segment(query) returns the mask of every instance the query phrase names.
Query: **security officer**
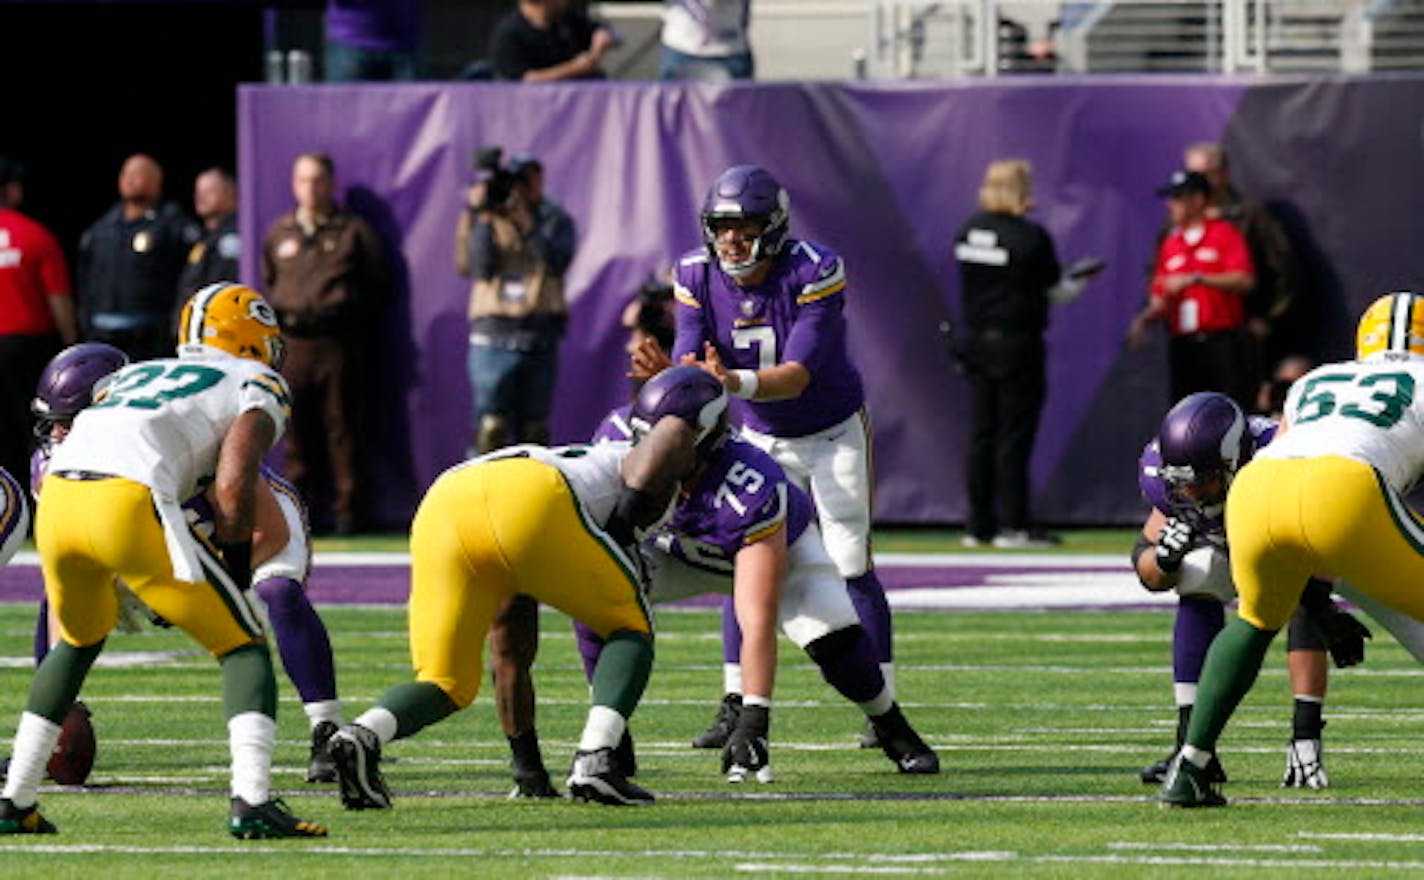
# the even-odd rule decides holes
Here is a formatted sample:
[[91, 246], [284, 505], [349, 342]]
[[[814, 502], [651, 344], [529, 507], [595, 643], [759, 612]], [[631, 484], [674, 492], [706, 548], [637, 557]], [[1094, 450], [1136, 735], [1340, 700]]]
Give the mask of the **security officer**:
[[238, 280], [240, 249], [236, 210], [236, 182], [232, 175], [222, 168], [214, 167], [203, 172], [195, 179], [193, 199], [194, 210], [202, 224], [201, 238], [191, 247], [179, 281], [179, 302], [184, 302], [196, 291], [216, 282]]
[[84, 232], [80, 242], [77, 278], [78, 305], [81, 333], [86, 340], [105, 342], [123, 350], [134, 361], [172, 355], [172, 325], [179, 274], [189, 250], [199, 237], [199, 229], [176, 203], [162, 200], [163, 170], [152, 157], [136, 153], [123, 163], [118, 182], [120, 201]]

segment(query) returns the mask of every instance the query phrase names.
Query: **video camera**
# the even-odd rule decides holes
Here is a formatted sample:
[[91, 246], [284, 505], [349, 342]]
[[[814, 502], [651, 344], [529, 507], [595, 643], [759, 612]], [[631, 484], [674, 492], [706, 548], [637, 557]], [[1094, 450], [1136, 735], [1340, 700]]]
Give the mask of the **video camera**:
[[475, 183], [484, 182], [486, 186], [484, 200], [480, 205], [474, 206], [474, 210], [493, 210], [503, 207], [509, 202], [514, 186], [522, 178], [503, 165], [503, 149], [498, 146], [487, 146], [474, 150], [473, 163], [475, 174]]

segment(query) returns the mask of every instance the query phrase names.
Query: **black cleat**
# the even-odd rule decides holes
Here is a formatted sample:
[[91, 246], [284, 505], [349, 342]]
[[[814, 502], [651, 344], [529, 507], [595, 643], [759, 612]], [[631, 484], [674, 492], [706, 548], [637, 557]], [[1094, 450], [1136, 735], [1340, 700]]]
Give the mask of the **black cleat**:
[[0, 834], [57, 834], [57, 828], [40, 814], [36, 804], [26, 808], [18, 808], [9, 798], [0, 798]]
[[340, 784], [340, 794], [343, 805], [347, 810], [390, 809], [393, 803], [379, 768], [380, 754], [380, 743], [375, 733], [357, 724], [350, 724], [336, 731], [328, 741], [327, 750], [336, 768]]
[[514, 766], [513, 771], [514, 786], [507, 797], [511, 799], [559, 798], [561, 794], [553, 785], [546, 768], [540, 766], [533, 768]]
[[865, 726], [860, 735], [858, 744], [861, 749], [876, 749], [881, 747], [881, 743], [873, 722], [867, 717]]
[[729, 693], [724, 696], [711, 726], [692, 740], [692, 747], [702, 749], [719, 749], [723, 748], [737, 724], [742, 705], [742, 695]]
[[612, 748], [603, 748], [598, 750], [577, 752], [568, 782], [570, 796], [576, 799], [616, 806], [651, 806], [654, 802], [654, 795], [629, 781], [615, 767]]
[[888, 712], [872, 720], [878, 735], [881, 749], [891, 761], [895, 763], [900, 773], [914, 775], [931, 775], [940, 773], [940, 763], [937, 755], [922, 739], [905, 718], [896, 703]]
[[259, 805], [252, 805], [239, 797], [232, 797], [229, 824], [230, 833], [236, 838], [245, 840], [287, 838], [326, 837], [329, 831], [325, 826], [294, 817], [280, 798], [271, 799]]
[[633, 740], [630, 734], [626, 728], [618, 744], [613, 751], [613, 765], [617, 772], [626, 778], [634, 777], [637, 773], [637, 762]]
[[328, 721], [321, 721], [312, 729], [310, 754], [306, 779], [307, 783], [330, 783], [339, 781], [336, 766], [327, 752], [327, 744], [331, 737], [339, 728], [335, 723]]
[[[1165, 783], [1172, 761], [1175, 757], [1175, 752], [1162, 760], [1143, 768], [1138, 774], [1144, 785], [1160, 785]], [[1222, 765], [1214, 754], [1205, 770], [1209, 782], [1218, 784], [1225, 783], [1229, 781]]]
[[1163, 807], [1178, 808], [1200, 808], [1223, 807], [1227, 805], [1227, 799], [1219, 792], [1220, 784], [1211, 780], [1209, 773], [1210, 765], [1206, 768], [1199, 768], [1179, 754], [1173, 760], [1158, 798]]

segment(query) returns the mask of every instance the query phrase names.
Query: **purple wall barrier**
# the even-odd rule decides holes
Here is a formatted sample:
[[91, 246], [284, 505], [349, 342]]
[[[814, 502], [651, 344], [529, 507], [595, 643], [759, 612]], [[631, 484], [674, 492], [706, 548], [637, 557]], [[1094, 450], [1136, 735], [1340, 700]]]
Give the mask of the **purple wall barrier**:
[[1165, 344], [1127, 354], [1121, 339], [1145, 292], [1144, 277], [1164, 208], [1153, 194], [1191, 140], [1225, 138], [1239, 182], [1261, 195], [1291, 201], [1297, 230], [1313, 247], [1312, 294], [1333, 299], [1303, 322], [1316, 349], [1336, 348], [1361, 306], [1379, 292], [1420, 280], [1413, 254], [1424, 237], [1418, 169], [1424, 80], [1272, 82], [1170, 76], [1165, 78], [1031, 78], [970, 83], [684, 85], [604, 84], [530, 86], [491, 84], [244, 87], [239, 96], [241, 206], [246, 279], [257, 280], [256, 253], [267, 224], [288, 206], [292, 157], [311, 148], [330, 152], [349, 202], [388, 235], [401, 284], [384, 329], [378, 402], [394, 410], [372, 437], [376, 518], [399, 523], [438, 471], [460, 459], [469, 441], [470, 390], [465, 372], [466, 284], [453, 269], [453, 233], [474, 148], [488, 143], [540, 155], [550, 191], [577, 218], [582, 244], [569, 276], [572, 318], [562, 357], [553, 428], [557, 441], [578, 441], [627, 393], [618, 313], [642, 279], [699, 242], [695, 213], [706, 184], [727, 164], [756, 161], [777, 173], [792, 195], [793, 234], [836, 247], [847, 260], [852, 344], [866, 381], [875, 434], [878, 520], [885, 522], [962, 521], [966, 393], [935, 332], [939, 321], [958, 311], [958, 280], [947, 243], [972, 208], [983, 167], [997, 156], [1024, 156], [1035, 164], [1037, 216], [1053, 233], [1064, 260], [1091, 254], [1107, 257], [1108, 269], [1080, 300], [1055, 310], [1049, 335], [1050, 393], [1033, 462], [1036, 514], [1044, 521], [1066, 523], [1132, 522], [1143, 514], [1134, 479], [1135, 458], [1166, 407]]

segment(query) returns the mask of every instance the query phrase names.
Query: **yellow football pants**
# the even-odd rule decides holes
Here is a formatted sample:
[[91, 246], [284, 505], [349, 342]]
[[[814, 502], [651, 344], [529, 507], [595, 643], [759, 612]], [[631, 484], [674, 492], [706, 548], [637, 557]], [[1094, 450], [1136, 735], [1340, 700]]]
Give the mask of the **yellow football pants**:
[[1287, 622], [1298, 602], [1305, 582], [1312, 575], [1338, 575], [1364, 593], [1413, 618], [1424, 620], [1424, 525], [1370, 465], [1336, 456], [1301, 459], [1257, 459], [1236, 476], [1227, 500], [1226, 519], [1232, 574], [1240, 599], [1239, 616], [1260, 629], [1277, 630]]
[[622, 629], [651, 634], [650, 618], [630, 560], [605, 534], [588, 523], [566, 480], [555, 467], [527, 458], [509, 458], [480, 463], [446, 472], [430, 487], [415, 516], [411, 534], [412, 589], [409, 604], [411, 653], [417, 680], [438, 685], [461, 709], [473, 702], [482, 681], [484, 644], [493, 618], [508, 598], [524, 593], [577, 619], [604, 637]]
[[176, 579], [149, 488], [122, 478], [80, 481], [49, 475], [42, 485], [35, 531], [48, 600], [58, 620], [63, 640], [76, 647], [92, 646], [107, 637], [115, 624], [118, 608], [112, 579], [119, 576], [150, 609], [184, 630], [215, 656], [221, 656], [262, 636], [261, 624], [243, 595], [227, 578], [212, 547], [199, 540], [199, 558], [210, 581], [194, 584]]

